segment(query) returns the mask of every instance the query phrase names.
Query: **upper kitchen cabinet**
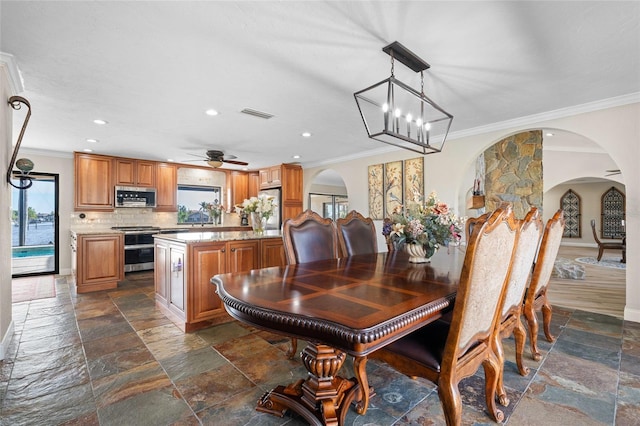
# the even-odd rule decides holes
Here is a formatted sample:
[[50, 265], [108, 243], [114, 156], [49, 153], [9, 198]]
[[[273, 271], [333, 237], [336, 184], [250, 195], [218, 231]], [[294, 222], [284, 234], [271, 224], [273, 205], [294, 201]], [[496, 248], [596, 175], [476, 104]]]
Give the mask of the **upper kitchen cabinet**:
[[301, 165], [287, 164], [282, 164], [281, 170], [282, 212], [282, 222], [290, 218], [294, 218], [303, 212], [303, 173]]
[[74, 206], [75, 210], [91, 210], [112, 211], [114, 203], [114, 157], [93, 154], [79, 153], [74, 153], [74, 173], [75, 187]]
[[249, 186], [248, 197], [257, 197], [260, 187], [260, 176], [259, 172], [249, 172], [248, 176], [249, 178]]
[[236, 171], [230, 172], [230, 177], [232, 200], [232, 205], [228, 207], [230, 207], [230, 211], [233, 211], [233, 206], [238, 205], [242, 205], [243, 201], [249, 197], [249, 176], [246, 172]]
[[155, 174], [156, 176], [156, 164], [152, 161], [140, 160], [125, 158], [115, 158], [116, 181], [116, 185], [127, 186], [155, 187], [156, 183]]
[[156, 165], [156, 206], [155, 210], [160, 211], [173, 212], [177, 211], [177, 168], [174, 164], [157, 162]]
[[279, 165], [264, 169], [260, 170], [259, 173], [260, 189], [267, 189], [279, 187], [282, 185], [281, 174], [281, 166]]

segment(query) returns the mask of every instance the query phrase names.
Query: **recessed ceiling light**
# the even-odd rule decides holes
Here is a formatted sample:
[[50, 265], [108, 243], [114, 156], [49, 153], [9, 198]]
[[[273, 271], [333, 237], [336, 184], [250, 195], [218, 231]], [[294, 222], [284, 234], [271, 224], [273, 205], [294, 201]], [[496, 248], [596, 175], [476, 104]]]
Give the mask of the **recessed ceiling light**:
[[107, 121], [100, 119], [97, 119], [93, 120], [94, 123], [100, 125], [104, 125], [108, 123]]
[[100, 141], [99, 140], [91, 138], [87, 138], [89, 139], [86, 139], [86, 142], [92, 143], [96, 143]]
[[298, 159], [302, 156], [298, 155], [293, 155], [292, 158], [294, 159]]
[[547, 131], [546, 136], [550, 137], [554, 136], [554, 133], [548, 132]]
[[168, 162], [174, 162], [174, 159], [169, 159], [171, 158], [167, 159]]
[[243, 167], [242, 170], [244, 171], [248, 171], [249, 170], [248, 167]]
[[87, 148], [82, 151], [86, 152], [91, 152], [94, 150], [90, 149]]
[[215, 116], [219, 114], [218, 111], [217, 111], [213, 109], [209, 109], [205, 111], [206, 114], [210, 116]]
[[306, 138], [310, 137], [313, 135], [309, 132], [303, 132], [301, 135]]

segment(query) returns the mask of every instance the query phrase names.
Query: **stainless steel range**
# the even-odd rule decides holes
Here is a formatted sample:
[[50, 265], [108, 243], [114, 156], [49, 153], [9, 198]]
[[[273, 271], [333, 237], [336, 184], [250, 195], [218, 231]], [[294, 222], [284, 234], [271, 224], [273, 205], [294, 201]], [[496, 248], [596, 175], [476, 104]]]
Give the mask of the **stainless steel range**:
[[124, 258], [125, 260], [124, 271], [127, 272], [150, 270], [154, 268], [154, 243], [153, 235], [160, 232], [160, 228], [152, 226], [125, 226], [121, 227], [111, 227], [115, 230], [123, 231], [124, 235]]

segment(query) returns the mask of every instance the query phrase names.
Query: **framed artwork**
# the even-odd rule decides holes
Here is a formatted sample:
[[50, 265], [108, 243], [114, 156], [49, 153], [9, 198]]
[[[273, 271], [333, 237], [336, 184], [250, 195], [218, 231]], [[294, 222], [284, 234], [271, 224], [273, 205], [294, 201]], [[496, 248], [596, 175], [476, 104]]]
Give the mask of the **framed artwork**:
[[417, 158], [409, 159], [404, 161], [404, 203], [413, 202], [422, 203], [424, 200], [424, 157], [419, 157]]
[[396, 162], [385, 163], [384, 184], [384, 210], [385, 208], [384, 214], [388, 216], [390, 214], [398, 207], [402, 206], [403, 202], [403, 161], [394, 161]]
[[377, 164], [368, 166], [368, 179], [369, 201], [369, 216], [375, 220], [382, 220], [384, 217], [384, 212], [383, 208], [384, 204], [384, 192], [383, 188], [384, 170], [383, 164]]

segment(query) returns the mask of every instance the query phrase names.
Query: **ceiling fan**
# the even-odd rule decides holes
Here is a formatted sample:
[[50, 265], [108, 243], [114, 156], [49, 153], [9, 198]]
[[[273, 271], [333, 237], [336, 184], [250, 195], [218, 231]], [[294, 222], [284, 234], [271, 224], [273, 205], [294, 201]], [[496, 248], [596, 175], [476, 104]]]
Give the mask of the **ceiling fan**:
[[225, 155], [222, 151], [218, 150], [207, 150], [206, 153], [206, 157], [201, 157], [201, 159], [207, 163], [210, 167], [216, 168], [221, 167], [225, 163], [246, 166], [249, 164], [247, 162], [239, 161], [235, 160], [236, 156], [232, 155]]
[[606, 177], [621, 174], [621, 171], [618, 169], [614, 169], [610, 170], [606, 170], [606, 173], [609, 173], [604, 176]]

